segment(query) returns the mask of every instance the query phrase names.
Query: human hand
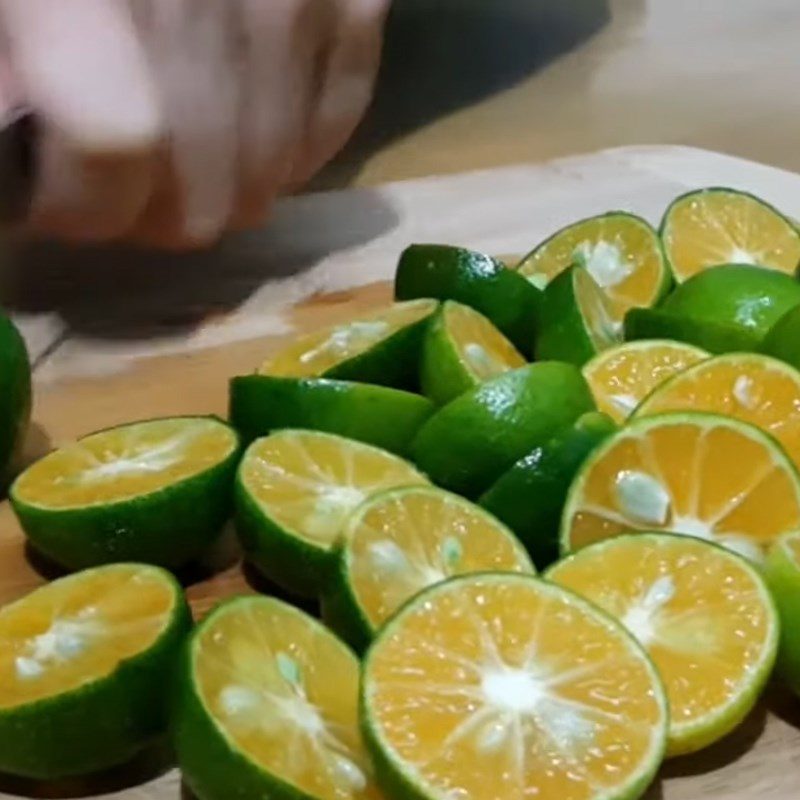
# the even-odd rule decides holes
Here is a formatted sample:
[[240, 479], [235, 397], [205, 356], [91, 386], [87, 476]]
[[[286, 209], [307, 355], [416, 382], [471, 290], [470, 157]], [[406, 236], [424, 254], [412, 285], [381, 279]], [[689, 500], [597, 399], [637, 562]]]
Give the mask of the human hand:
[[306, 181], [345, 144], [369, 104], [379, 63], [383, 26], [389, 0], [51, 0], [0, 0], [0, 28], [5, 40], [5, 62], [0, 68], [0, 103], [7, 107], [22, 100], [35, 109], [44, 124], [38, 152], [39, 172], [28, 224], [32, 229], [72, 240], [131, 240], [155, 246], [180, 248], [207, 245], [227, 230], [259, 225], [280, 190]]

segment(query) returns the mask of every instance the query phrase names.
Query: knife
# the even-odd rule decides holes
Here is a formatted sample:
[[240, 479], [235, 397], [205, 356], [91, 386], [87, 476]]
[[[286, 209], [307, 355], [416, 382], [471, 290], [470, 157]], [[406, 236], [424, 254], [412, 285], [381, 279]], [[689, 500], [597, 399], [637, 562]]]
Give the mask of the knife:
[[35, 115], [30, 108], [19, 106], [13, 108], [0, 119], [0, 229], [11, 227], [23, 221], [27, 214], [32, 197], [36, 170], [36, 155], [37, 123]]

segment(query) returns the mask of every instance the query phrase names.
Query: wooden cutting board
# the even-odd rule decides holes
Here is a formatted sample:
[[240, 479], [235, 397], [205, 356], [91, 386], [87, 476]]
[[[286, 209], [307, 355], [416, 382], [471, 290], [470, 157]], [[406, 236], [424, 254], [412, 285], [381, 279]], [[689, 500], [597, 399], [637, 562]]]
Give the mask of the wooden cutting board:
[[[268, 352], [292, 334], [347, 318], [391, 300], [390, 278], [400, 249], [411, 241], [448, 241], [501, 254], [522, 253], [564, 223], [613, 208], [632, 210], [656, 222], [670, 198], [697, 185], [727, 185], [751, 190], [800, 218], [800, 176], [724, 156], [686, 148], [623, 148], [551, 162], [295, 198], [282, 204], [272, 225], [258, 234], [240, 238], [213, 254], [183, 258], [93, 250], [68, 256], [39, 249], [20, 254], [4, 282], [36, 363], [34, 423], [25, 451], [29, 460], [85, 432], [136, 419], [173, 414], [226, 412], [228, 377], [252, 371]], [[800, 704], [775, 685], [744, 725], [729, 738], [703, 753], [668, 763], [647, 797], [651, 800], [789, 800], [796, 796], [800, 766]], [[181, 797], [180, 777], [161, 753], [100, 779], [45, 786], [0, 778], [0, 797], [99, 797], [129, 800], [173, 800]], [[195, 613], [203, 614], [218, 598], [267, 588], [241, 567], [235, 542], [229, 534], [204, 565], [183, 576]], [[53, 576], [52, 568], [30, 555], [7, 503], [0, 504], [0, 604], [16, 598]]]

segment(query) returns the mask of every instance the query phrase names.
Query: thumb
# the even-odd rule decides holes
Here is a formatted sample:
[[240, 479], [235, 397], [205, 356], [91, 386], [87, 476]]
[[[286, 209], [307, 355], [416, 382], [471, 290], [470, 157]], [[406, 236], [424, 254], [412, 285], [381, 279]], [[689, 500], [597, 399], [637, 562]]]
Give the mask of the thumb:
[[27, 105], [34, 109], [42, 125], [42, 135], [37, 151], [37, 179], [29, 222], [32, 227], [67, 238], [109, 239], [121, 236], [134, 225], [152, 190], [155, 154], [162, 137], [161, 116], [154, 84], [127, 0], [0, 0], [0, 19], [13, 72]]
[[78, 152], [101, 156], [153, 149], [162, 134], [156, 91], [127, 4], [116, 0], [0, 0], [0, 15], [14, 72], [28, 103]]

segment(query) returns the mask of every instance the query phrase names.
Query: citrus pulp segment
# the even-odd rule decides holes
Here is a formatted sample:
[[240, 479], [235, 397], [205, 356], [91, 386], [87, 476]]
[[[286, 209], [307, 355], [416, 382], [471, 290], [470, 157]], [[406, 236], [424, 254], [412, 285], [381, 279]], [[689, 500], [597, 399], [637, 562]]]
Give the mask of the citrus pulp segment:
[[506, 337], [484, 316], [470, 307], [454, 301], [446, 301], [428, 329], [423, 347], [420, 369], [420, 382], [423, 393], [439, 405], [443, 405], [468, 390], [507, 371], [525, 365], [526, 361]]
[[163, 677], [172, 670], [191, 618], [181, 588], [169, 574], [156, 567], [130, 564], [115, 564], [78, 573], [55, 581], [0, 609], [0, 771], [22, 776], [45, 779], [95, 772], [127, 761], [166, 729], [168, 686]]
[[420, 395], [392, 388], [339, 380], [278, 378], [259, 375], [233, 377], [230, 383], [230, 420], [246, 442], [283, 428], [305, 428], [345, 436], [401, 454], [407, 452], [414, 435], [435, 409], [433, 403]]
[[255, 441], [245, 453], [236, 477], [236, 516], [237, 528], [248, 558], [272, 581], [297, 594], [314, 596], [322, 586], [325, 571], [331, 560], [332, 551], [347, 518], [360, 503], [377, 492], [400, 486], [427, 484], [427, 479], [410, 464], [383, 450], [334, 435], [302, 430], [284, 430]]
[[599, 540], [634, 531], [666, 531], [712, 540], [759, 562], [775, 538], [800, 527], [800, 476], [780, 446], [770, 437], [750, 424], [713, 414], [675, 413], [637, 419], [608, 439], [587, 460], [570, 489], [562, 520], [561, 540], [562, 552], [571, 552]]
[[709, 188], [691, 192], [676, 198], [667, 210], [661, 224], [661, 235], [667, 257], [676, 281], [682, 282], [704, 270], [722, 264], [749, 264], [793, 274], [800, 261], [800, 235], [794, 225], [776, 209], [753, 195], [727, 188]]
[[456, 578], [425, 591], [407, 604], [379, 633], [366, 658], [362, 681], [362, 724], [381, 787], [391, 799], [443, 800], [455, 797], [476, 800], [535, 797], [541, 800], [584, 800], [640, 797], [656, 772], [663, 754], [668, 714], [662, 684], [650, 659], [620, 624], [573, 593], [526, 575], [490, 573]]
[[671, 340], [645, 340], [618, 345], [599, 354], [584, 366], [583, 373], [591, 389], [599, 410], [607, 414], [618, 423], [623, 423], [655, 388], [676, 374], [709, 357], [709, 353], [691, 345]]
[[540, 362], [508, 372], [465, 393], [437, 411], [422, 427], [412, 445], [411, 454], [417, 464], [437, 483], [446, 488], [468, 496], [477, 496], [518, 460], [571, 424], [582, 414], [595, 408], [589, 388], [576, 366], [555, 362]]
[[517, 270], [542, 289], [562, 272], [574, 264], [585, 268], [597, 283], [623, 312], [633, 307], [649, 307], [657, 302], [669, 286], [670, 276], [658, 234], [646, 220], [632, 214], [615, 211], [579, 221], [560, 230], [547, 239], [522, 260]]
[[364, 502], [349, 519], [342, 534], [338, 556], [323, 603], [323, 617], [358, 649], [363, 649], [383, 623], [411, 597], [429, 586], [460, 574], [488, 571], [535, 572], [525, 550], [508, 529], [488, 513], [460, 497], [433, 487], [420, 486], [387, 491]]
[[379, 796], [372, 783], [368, 761], [359, 734], [357, 715], [359, 664], [354, 655], [320, 623], [291, 606], [269, 597], [248, 596], [231, 599], [218, 606], [194, 631], [183, 662], [174, 712], [174, 739], [180, 767], [187, 782], [199, 800], [228, 800], [232, 796], [289, 800], [378, 800]]
[[672, 756], [693, 752], [714, 743], [735, 728], [752, 709], [770, 675], [776, 656], [779, 633], [777, 612], [764, 580], [752, 564], [725, 549], [692, 537], [647, 533], [617, 537], [589, 546], [553, 566], [546, 578], [583, 596], [621, 621], [645, 648], [661, 674], [671, 709], [667, 753]]
[[405, 249], [401, 255], [395, 276], [395, 296], [399, 301], [425, 297], [443, 300], [454, 300], [469, 306], [482, 313], [524, 354], [530, 354], [533, 345], [542, 292], [514, 270], [509, 269], [498, 260], [484, 254], [454, 246], [431, 244], [414, 244]]
[[94, 433], [53, 452], [33, 464], [15, 480], [10, 493], [13, 507], [29, 539], [41, 552], [68, 568], [79, 568], [117, 561], [137, 561], [175, 567], [201, 555], [219, 534], [230, 513], [233, 475], [239, 452], [239, 439], [234, 429], [214, 417], [175, 417], [136, 422]]
[[610, 299], [587, 271], [579, 267], [570, 267], [555, 278], [547, 287], [541, 313], [538, 337], [536, 343], [536, 357], [541, 360], [561, 360], [581, 366], [600, 352], [622, 341], [623, 329], [622, 318]]
[[417, 382], [419, 356], [427, 323], [438, 306], [437, 300], [421, 299], [396, 304], [364, 316], [295, 338], [289, 345], [262, 363], [258, 373], [279, 377], [314, 377], [319, 376], [401, 387], [413, 387]]
[[709, 359], [690, 368], [658, 387], [641, 405], [635, 415], [639, 417], [686, 410], [717, 413], [748, 422], [772, 435], [783, 447], [796, 464], [800, 464], [800, 372], [780, 361], [754, 353], [743, 354], [734, 353]]

